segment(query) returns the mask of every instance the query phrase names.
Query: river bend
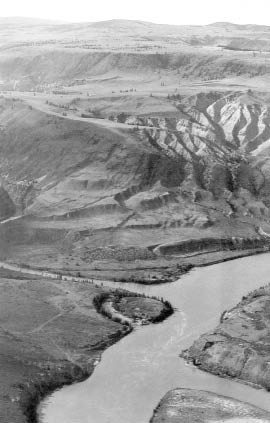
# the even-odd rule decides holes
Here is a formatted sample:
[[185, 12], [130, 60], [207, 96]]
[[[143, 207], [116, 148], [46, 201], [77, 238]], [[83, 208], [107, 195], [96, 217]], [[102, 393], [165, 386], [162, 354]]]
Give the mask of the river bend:
[[270, 394], [265, 391], [255, 389], [249, 386], [203, 372], [192, 366], [186, 364], [179, 354], [182, 349], [188, 348], [199, 335], [214, 328], [218, 324], [221, 313], [237, 304], [242, 296], [255, 289], [270, 282], [270, 253], [253, 256], [193, 270], [174, 283], [148, 286], [133, 283], [129, 284], [106, 282], [107, 286], [124, 288], [131, 291], [153, 295], [169, 300], [176, 309], [175, 313], [162, 323], [139, 327], [126, 337], [105, 351], [92, 376], [84, 382], [65, 387], [48, 397], [42, 404], [42, 423], [148, 423], [157, 404], [167, 391], [177, 387], [199, 389], [210, 391], [249, 403], [264, 409], [270, 411]]

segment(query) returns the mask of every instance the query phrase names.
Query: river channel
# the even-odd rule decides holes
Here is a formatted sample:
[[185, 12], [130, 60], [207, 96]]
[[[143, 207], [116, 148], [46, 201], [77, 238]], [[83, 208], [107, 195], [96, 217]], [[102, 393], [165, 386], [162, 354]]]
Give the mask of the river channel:
[[168, 390], [178, 387], [206, 390], [246, 402], [270, 411], [270, 393], [227, 379], [223, 379], [201, 371], [186, 363], [179, 355], [182, 350], [190, 346], [199, 335], [214, 328], [218, 324], [221, 313], [237, 304], [242, 296], [255, 289], [270, 282], [270, 253], [253, 256], [193, 270], [174, 283], [148, 286], [133, 283], [129, 284], [106, 282], [107, 286], [124, 288], [134, 292], [144, 293], [150, 296], [158, 296], [170, 301], [176, 309], [175, 313], [162, 323], [139, 327], [126, 337], [106, 350], [91, 377], [84, 382], [65, 387], [51, 395], [43, 402], [40, 420], [43, 423], [148, 423], [158, 402]]

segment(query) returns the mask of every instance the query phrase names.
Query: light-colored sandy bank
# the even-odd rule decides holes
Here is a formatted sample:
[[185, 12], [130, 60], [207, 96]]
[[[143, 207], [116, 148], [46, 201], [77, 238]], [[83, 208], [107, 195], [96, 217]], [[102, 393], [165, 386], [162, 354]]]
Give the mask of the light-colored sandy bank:
[[215, 423], [219, 422], [234, 423], [263, 423], [270, 422], [270, 414], [260, 409], [245, 403], [224, 396], [220, 396], [210, 392], [180, 388], [168, 392], [163, 398], [155, 410], [150, 423], [159, 423], [163, 422], [170, 423]]

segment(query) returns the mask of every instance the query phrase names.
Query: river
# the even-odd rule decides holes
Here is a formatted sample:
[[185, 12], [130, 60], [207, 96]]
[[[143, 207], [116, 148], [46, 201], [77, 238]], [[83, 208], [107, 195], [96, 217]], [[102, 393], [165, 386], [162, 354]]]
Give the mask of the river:
[[174, 314], [162, 323], [139, 327], [126, 337], [106, 350], [103, 354], [101, 362], [97, 365], [92, 376], [84, 382], [65, 387], [48, 397], [42, 404], [40, 422], [45, 423], [148, 423], [158, 402], [168, 390], [178, 387], [207, 390], [253, 404], [270, 412], [270, 394], [265, 391], [255, 389], [249, 386], [203, 372], [186, 363], [179, 356], [180, 351], [190, 346], [199, 335], [215, 327], [223, 311], [232, 307], [248, 292], [270, 282], [270, 253], [261, 255], [248, 257], [193, 270], [174, 283], [146, 286], [134, 283], [130, 284], [107, 282], [106, 286], [123, 287], [131, 291], [162, 297], [170, 301], [177, 310]]

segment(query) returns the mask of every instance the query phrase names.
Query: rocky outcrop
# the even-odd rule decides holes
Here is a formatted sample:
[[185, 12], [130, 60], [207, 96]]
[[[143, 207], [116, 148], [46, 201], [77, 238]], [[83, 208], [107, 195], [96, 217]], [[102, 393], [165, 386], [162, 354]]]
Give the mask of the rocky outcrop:
[[217, 328], [211, 332], [203, 335], [187, 350], [182, 352], [182, 356], [203, 370], [222, 376], [236, 378], [244, 382], [249, 382], [264, 388], [270, 391], [270, 376], [269, 359], [270, 349], [269, 345], [270, 333], [270, 319], [269, 315], [270, 297], [270, 286], [261, 288], [247, 295], [236, 307], [229, 311], [225, 311], [221, 317], [221, 322]]

